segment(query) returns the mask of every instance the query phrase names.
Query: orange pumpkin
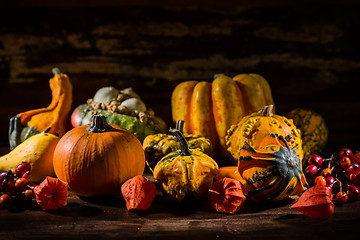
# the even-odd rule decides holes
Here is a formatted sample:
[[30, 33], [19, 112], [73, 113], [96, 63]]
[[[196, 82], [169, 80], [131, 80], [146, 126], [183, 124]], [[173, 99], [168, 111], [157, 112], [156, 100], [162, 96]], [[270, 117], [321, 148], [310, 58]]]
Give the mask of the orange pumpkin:
[[265, 105], [273, 104], [273, 101], [269, 85], [263, 77], [257, 74], [240, 74], [233, 78], [223, 75], [217, 75], [215, 79], [212, 83], [206, 82], [187, 81], [179, 84], [174, 90], [172, 94], [172, 116], [175, 123], [179, 120], [185, 120], [184, 133], [199, 135], [210, 139], [214, 151], [213, 153], [214, 157], [224, 158], [228, 156], [226, 149], [225, 138], [227, 131], [231, 125], [238, 123], [242, 118], [252, 112], [260, 110]]
[[55, 150], [53, 162], [55, 172], [58, 178], [68, 183], [71, 190], [77, 194], [82, 196], [93, 197], [98, 197], [116, 195], [121, 193], [121, 186], [124, 182], [133, 177], [138, 175], [142, 175], [145, 167], [145, 155], [140, 142], [133, 134], [117, 125], [107, 124], [105, 116], [94, 116], [90, 125], [86, 125], [75, 128], [64, 135], [60, 140]]

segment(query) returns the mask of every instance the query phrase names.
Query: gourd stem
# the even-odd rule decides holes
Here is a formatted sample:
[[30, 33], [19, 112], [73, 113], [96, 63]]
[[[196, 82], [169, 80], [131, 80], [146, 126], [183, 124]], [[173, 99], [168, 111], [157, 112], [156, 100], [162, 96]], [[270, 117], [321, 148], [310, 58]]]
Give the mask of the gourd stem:
[[59, 68], [56, 67], [52, 69], [52, 72], [55, 76], [57, 74], [61, 74], [61, 72]]
[[273, 107], [275, 106], [271, 105], [266, 105], [268, 106], [264, 106], [261, 110], [260, 112], [260, 116], [272, 117], [273, 115]]
[[184, 121], [185, 120], [178, 120], [176, 125], [176, 129], [177, 129], [182, 133], [183, 133]]
[[113, 128], [107, 123], [106, 118], [105, 116], [99, 115], [93, 115], [91, 119], [91, 123], [90, 124], [87, 128], [87, 129], [89, 132], [98, 133], [108, 132], [113, 130]]
[[192, 155], [192, 154], [189, 148], [188, 143], [186, 140], [186, 139], [182, 132], [181, 132], [177, 129], [172, 129], [171, 127], [170, 131], [177, 139], [180, 144], [181, 150], [181, 155], [186, 156]]

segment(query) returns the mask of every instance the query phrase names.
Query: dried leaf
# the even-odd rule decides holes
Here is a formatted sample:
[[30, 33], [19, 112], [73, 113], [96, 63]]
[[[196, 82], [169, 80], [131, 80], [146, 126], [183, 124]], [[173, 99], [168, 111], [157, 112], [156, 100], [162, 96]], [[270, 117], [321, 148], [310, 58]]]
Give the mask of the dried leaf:
[[121, 190], [123, 196], [126, 202], [126, 206], [128, 210], [147, 210], [151, 205], [156, 193], [156, 186], [149, 180], [140, 175], [138, 175], [128, 180], [122, 185]]
[[212, 189], [210, 190], [211, 196], [210, 201], [213, 208], [219, 212], [228, 213], [232, 214], [237, 212], [241, 207], [244, 202], [245, 202], [246, 198], [243, 193], [240, 181], [225, 177], [219, 180], [214, 183]]
[[42, 183], [34, 188], [34, 191], [36, 195], [36, 200], [37, 202], [43, 210], [51, 210], [58, 209], [66, 205], [67, 205], [68, 189], [68, 184], [56, 178], [53, 178], [48, 176]]
[[297, 202], [289, 208], [297, 210], [301, 212], [305, 215], [313, 218], [320, 219], [326, 219], [332, 216], [334, 209], [334, 205], [332, 201], [332, 193], [326, 186], [319, 185], [312, 187], [307, 190], [302, 194]]

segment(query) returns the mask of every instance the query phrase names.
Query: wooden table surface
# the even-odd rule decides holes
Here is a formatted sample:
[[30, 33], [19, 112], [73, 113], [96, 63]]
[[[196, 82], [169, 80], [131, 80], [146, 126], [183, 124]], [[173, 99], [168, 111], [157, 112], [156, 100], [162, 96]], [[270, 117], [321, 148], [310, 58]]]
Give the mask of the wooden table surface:
[[[321, 239], [342, 239], [345, 235], [347, 239], [353, 239], [358, 237], [358, 231], [356, 227], [360, 224], [360, 201], [340, 205], [335, 207], [335, 211], [332, 217], [326, 220], [318, 220], [307, 217], [299, 212], [289, 208], [297, 199], [290, 198], [281, 202], [262, 204], [247, 202], [242, 210], [233, 215], [217, 213], [210, 205], [208, 198], [204, 198], [202, 202], [189, 206], [181, 206], [168, 201], [158, 189], [157, 194], [150, 208], [145, 211], [127, 211], [124, 200], [121, 196], [103, 199], [84, 199], [70, 192], [67, 206], [53, 211], [43, 211], [34, 201], [31, 206], [24, 208], [0, 207], [0, 239], [135, 239], [261, 239], [312, 239], [321, 237]], [[157, 184], [150, 174], [145, 171], [144, 175]], [[5, 154], [6, 148], [2, 147], [0, 152]]]

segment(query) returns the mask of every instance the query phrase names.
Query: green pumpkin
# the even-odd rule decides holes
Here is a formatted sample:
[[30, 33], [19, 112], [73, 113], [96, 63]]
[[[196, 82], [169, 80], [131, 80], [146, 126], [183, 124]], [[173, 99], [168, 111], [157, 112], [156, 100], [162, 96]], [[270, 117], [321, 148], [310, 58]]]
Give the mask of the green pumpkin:
[[178, 203], [197, 201], [201, 200], [208, 192], [208, 191], [212, 186], [214, 176], [218, 173], [218, 166], [214, 159], [213, 159], [201, 151], [194, 149], [189, 149], [188, 144], [183, 134], [178, 129], [171, 129], [170, 131], [174, 134], [180, 143], [182, 149], [180, 150], [172, 152], [161, 159], [154, 168], [153, 176], [159, 183], [164, 195], [168, 197], [171, 200]]
[[100, 115], [105, 116], [108, 123], [115, 124], [120, 126], [132, 133], [138, 138], [142, 143], [146, 136], [158, 133], [163, 133], [167, 131], [167, 124], [159, 117], [155, 116], [153, 112], [147, 109], [145, 105], [137, 94], [130, 89], [126, 89], [119, 91], [112, 87], [104, 87], [97, 91], [93, 99], [89, 99], [86, 104], [83, 104], [77, 107], [73, 112], [71, 116], [71, 123], [73, 127], [85, 125], [90, 123], [91, 116], [95, 115]]
[[303, 143], [302, 145], [304, 153], [304, 157], [303, 166], [311, 156], [315, 154], [320, 154], [324, 148], [326, 144], [328, 136], [328, 129], [325, 122], [324, 118], [319, 114], [310, 110], [300, 109], [302, 108], [297, 108], [290, 111], [286, 116], [287, 118], [292, 119], [295, 126], [301, 130], [301, 136]]

